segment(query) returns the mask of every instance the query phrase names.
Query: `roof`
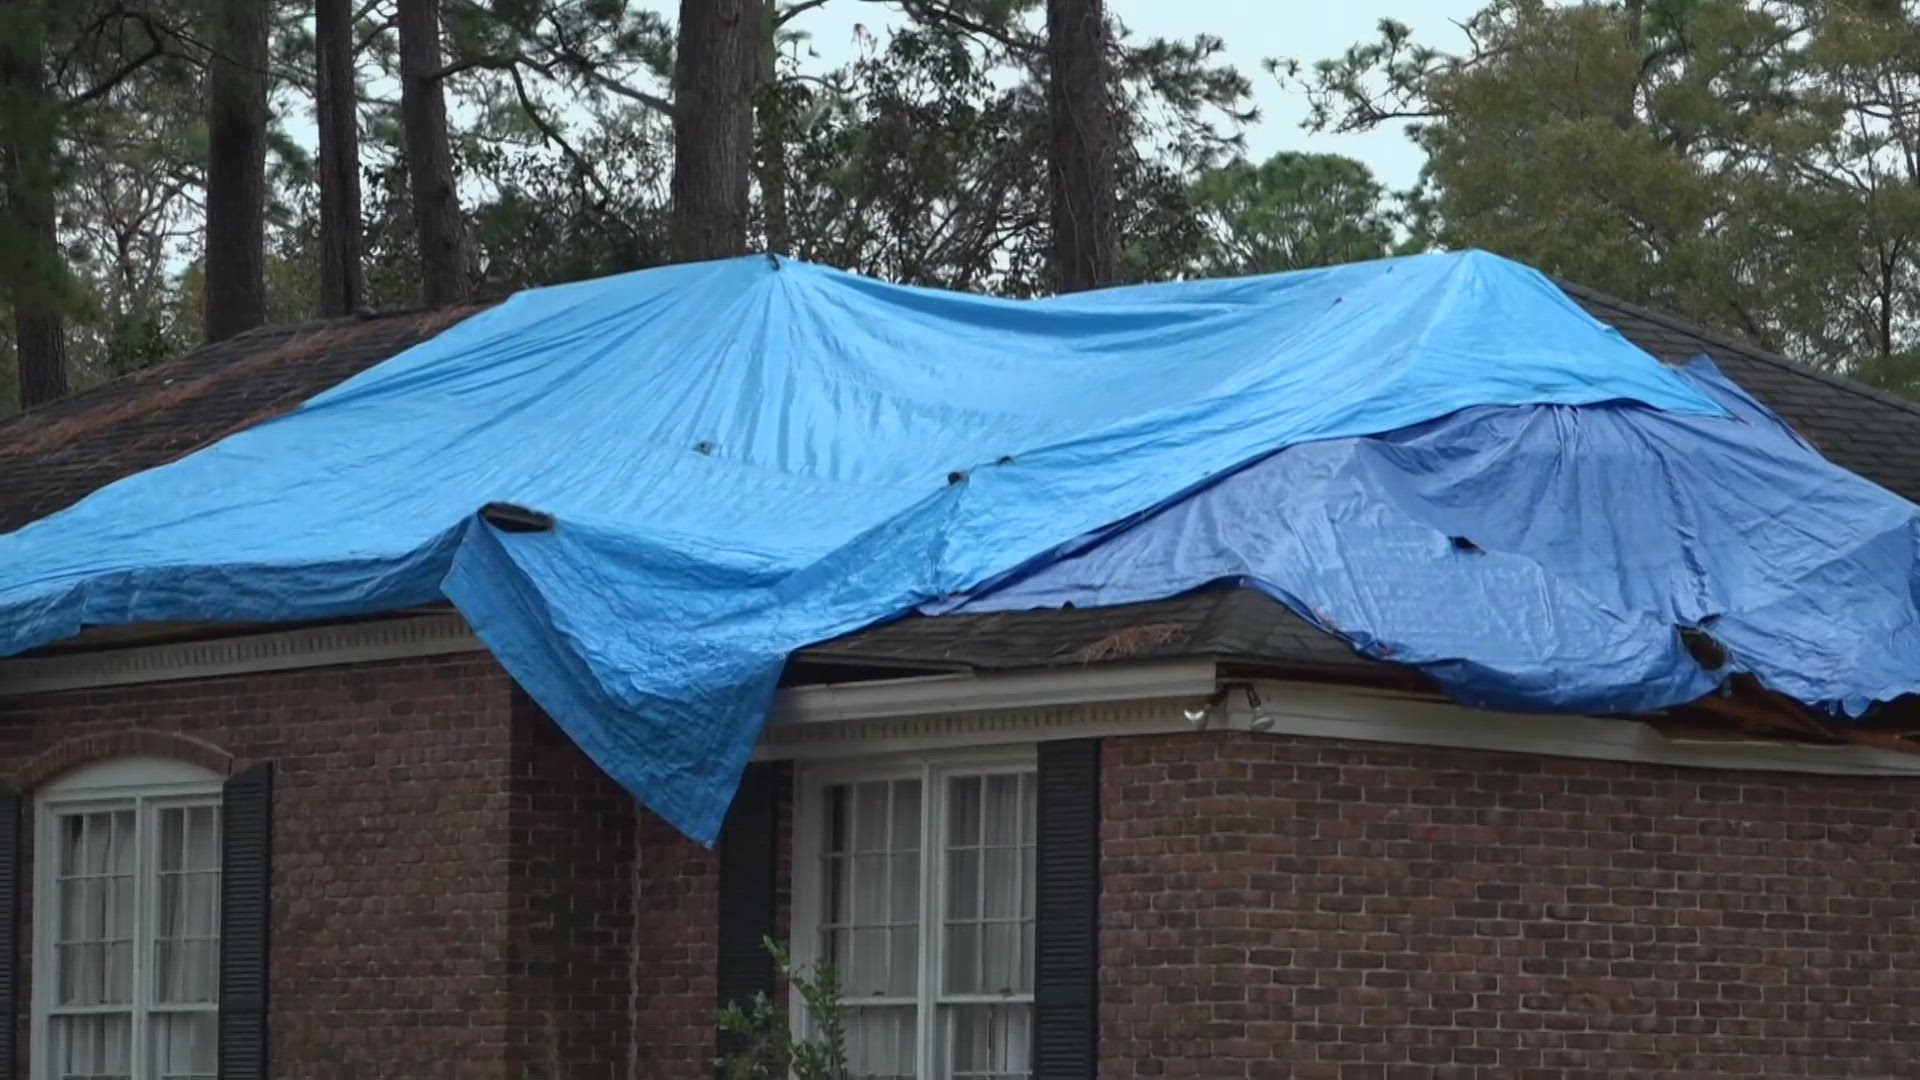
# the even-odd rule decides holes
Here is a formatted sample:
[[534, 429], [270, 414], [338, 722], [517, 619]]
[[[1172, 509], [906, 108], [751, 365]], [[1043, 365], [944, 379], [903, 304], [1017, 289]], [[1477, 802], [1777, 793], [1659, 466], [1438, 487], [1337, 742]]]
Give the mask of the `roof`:
[[[258, 329], [41, 408], [0, 420], [0, 533], [55, 512], [119, 478], [160, 465], [273, 416], [437, 333], [476, 308], [336, 320]], [[1396, 668], [1356, 656], [1347, 646], [1262, 594], [1218, 589], [1150, 603], [1096, 609], [904, 618], [805, 650], [789, 671], [789, 681], [819, 681], [867, 671], [897, 674], [1086, 664], [1109, 660], [1193, 657], [1351, 679], [1397, 679]], [[1671, 362], [1706, 354], [1729, 376], [1777, 412], [1830, 459], [1913, 501], [1920, 501], [1920, 406], [1640, 307], [1565, 283], [1570, 297], [1646, 351]]]
[[167, 463], [233, 433], [287, 411], [311, 397], [441, 331], [477, 309], [406, 313], [258, 328], [69, 397], [0, 420], [0, 534], [67, 507], [93, 491], [123, 477]]

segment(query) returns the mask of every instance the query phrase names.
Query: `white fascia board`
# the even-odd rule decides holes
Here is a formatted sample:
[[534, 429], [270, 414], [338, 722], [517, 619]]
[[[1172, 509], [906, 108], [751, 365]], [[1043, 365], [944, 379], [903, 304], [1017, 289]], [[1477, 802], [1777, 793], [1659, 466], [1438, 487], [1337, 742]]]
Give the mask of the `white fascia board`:
[[1852, 744], [1823, 745], [1671, 740], [1641, 721], [1580, 716], [1500, 713], [1388, 692], [1303, 683], [1255, 682], [1256, 704], [1237, 693], [1226, 698], [1226, 725], [1235, 729], [1278, 734], [1589, 759], [1649, 763], [1709, 769], [1843, 775], [1920, 776], [1920, 756]]
[[1093, 665], [1070, 668], [997, 674], [960, 674], [791, 688], [779, 694], [769, 725], [807, 724], [1123, 702], [1205, 699], [1216, 691], [1216, 665], [1209, 660], [1154, 663]]

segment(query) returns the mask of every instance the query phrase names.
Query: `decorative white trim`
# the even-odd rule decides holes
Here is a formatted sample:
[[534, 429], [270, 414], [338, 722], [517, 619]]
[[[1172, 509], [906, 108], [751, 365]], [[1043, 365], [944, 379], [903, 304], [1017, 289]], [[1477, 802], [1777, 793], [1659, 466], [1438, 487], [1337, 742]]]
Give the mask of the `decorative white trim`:
[[1828, 745], [1674, 740], [1639, 721], [1578, 716], [1497, 713], [1389, 692], [1302, 683], [1261, 682], [1254, 684], [1256, 703], [1235, 692], [1223, 702], [1226, 727], [1245, 731], [1599, 760], [1627, 761], [1724, 770], [1843, 775], [1920, 776], [1920, 756], [1850, 744]]
[[1024, 673], [943, 676], [792, 689], [782, 693], [756, 753], [762, 759], [814, 760], [839, 757], [911, 753], [1065, 738], [1165, 733], [1191, 730], [1206, 717], [1205, 705], [1217, 690], [1216, 666], [1210, 661], [1098, 666]]
[[118, 794], [128, 791], [144, 793], [180, 786], [207, 787], [217, 791], [222, 778], [201, 766], [177, 759], [143, 755], [128, 755], [91, 762], [67, 772], [41, 786], [36, 795], [44, 802], [82, 795]]
[[129, 647], [81, 653], [0, 660], [0, 697], [99, 687], [117, 686], [473, 652], [485, 650], [457, 613], [440, 613], [364, 622], [356, 622], [174, 644]]
[[1027, 743], [1056, 739], [1177, 733], [1196, 729], [1184, 713], [1202, 698], [1189, 701], [1139, 701], [1081, 705], [1061, 705], [1041, 709], [1003, 710], [817, 723], [781, 722], [767, 725], [756, 751], [756, 759], [810, 761], [877, 755], [919, 754], [939, 750]]
[[[1089, 687], [1090, 701], [1041, 707], [966, 710], [957, 702], [944, 712], [850, 720], [804, 720], [788, 715], [768, 726], [757, 751], [758, 758], [806, 762], [1038, 742], [1050, 739], [1163, 734], [1202, 730], [1220, 730], [1599, 760], [1624, 761], [1732, 771], [1764, 771], [1832, 775], [1920, 776], [1920, 756], [1855, 745], [1786, 744], [1763, 741], [1697, 741], [1668, 738], [1644, 722], [1579, 716], [1494, 713], [1407, 693], [1307, 683], [1263, 681], [1253, 683], [1252, 698], [1238, 689], [1219, 695], [1195, 693], [1152, 700], [1103, 700]], [[1092, 682], [1102, 669], [1077, 673]]]
[[[1159, 734], [1209, 728], [1722, 769], [1851, 775], [1920, 775], [1920, 756], [1854, 745], [1829, 746], [1669, 739], [1643, 723], [1572, 716], [1490, 713], [1410, 694], [1310, 683], [1256, 682], [1256, 702], [1237, 692], [1219, 696], [1216, 664], [1205, 660], [1103, 665], [1001, 674], [959, 674], [796, 688], [781, 692], [756, 755], [763, 759], [807, 760], [1021, 743], [1060, 738]], [[457, 613], [447, 612], [190, 642], [0, 660], [0, 697], [486, 651]]]
[[795, 688], [781, 694], [771, 722], [805, 724], [963, 712], [974, 712], [1107, 702], [1205, 698], [1216, 690], [1216, 665], [1211, 661], [1181, 661], [1132, 664], [1116, 664], [1002, 674], [958, 674]]

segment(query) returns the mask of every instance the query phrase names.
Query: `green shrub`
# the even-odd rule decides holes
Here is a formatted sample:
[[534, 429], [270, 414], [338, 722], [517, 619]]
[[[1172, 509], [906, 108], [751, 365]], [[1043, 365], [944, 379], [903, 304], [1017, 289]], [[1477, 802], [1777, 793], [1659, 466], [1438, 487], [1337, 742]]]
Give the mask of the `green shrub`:
[[829, 965], [806, 971], [795, 969], [788, 949], [768, 938], [763, 943], [792, 993], [798, 994], [809, 1022], [804, 1035], [795, 1032], [787, 1011], [761, 992], [745, 1007], [732, 1003], [720, 1010], [718, 1025], [733, 1048], [719, 1057], [722, 1080], [852, 1080], [845, 1049], [845, 1010], [836, 974]]

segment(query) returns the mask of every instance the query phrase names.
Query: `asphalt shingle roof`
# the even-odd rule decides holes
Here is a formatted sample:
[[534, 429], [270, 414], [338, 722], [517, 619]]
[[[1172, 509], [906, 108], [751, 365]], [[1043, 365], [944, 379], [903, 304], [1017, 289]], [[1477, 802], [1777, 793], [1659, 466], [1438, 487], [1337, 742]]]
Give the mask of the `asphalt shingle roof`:
[[[275, 415], [429, 337], [471, 312], [465, 309], [261, 328], [50, 405], [0, 421], [0, 532], [10, 531], [71, 504], [114, 480], [169, 461]], [[1277, 602], [1248, 591], [1220, 589], [1144, 604], [1098, 609], [904, 618], [808, 649], [789, 672], [807, 682], [854, 670], [940, 671], [1070, 665], [1121, 659], [1200, 657], [1362, 677], [1390, 672], [1390, 666], [1363, 659]], [[1912, 500], [1920, 502], [1920, 406], [1576, 285], [1562, 285], [1575, 301], [1648, 352], [1676, 363], [1705, 354], [1834, 461]]]
[[1674, 318], [1564, 282], [1561, 287], [1595, 317], [1609, 324], [1647, 352], [1668, 361], [1684, 361], [1705, 353], [1728, 376], [1773, 409], [1832, 461], [1913, 501], [1920, 502], [1920, 404], [1799, 364], [1778, 355], [1696, 327]]
[[172, 461], [227, 435], [287, 411], [311, 397], [439, 332], [470, 313], [470, 309], [263, 327], [38, 408], [0, 420], [0, 534], [64, 508], [117, 479]]

